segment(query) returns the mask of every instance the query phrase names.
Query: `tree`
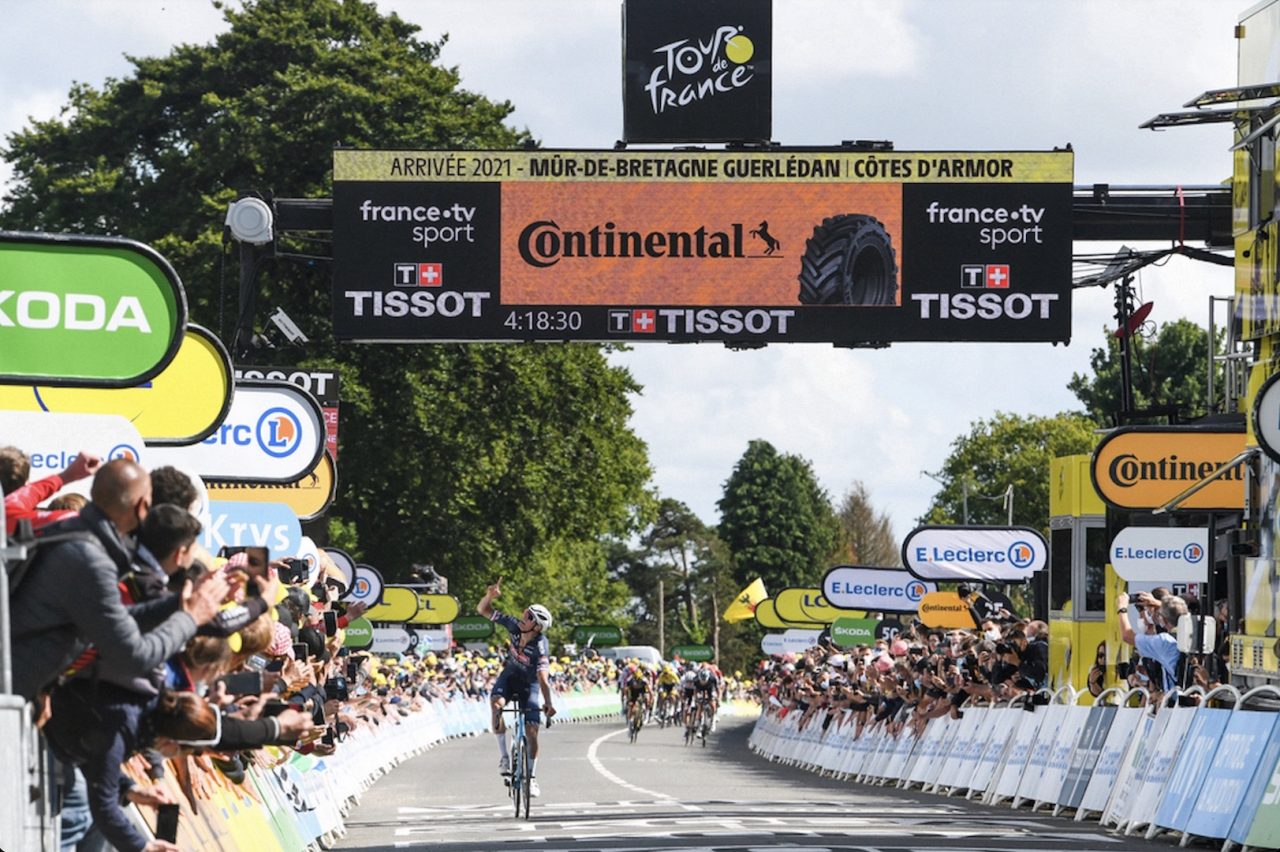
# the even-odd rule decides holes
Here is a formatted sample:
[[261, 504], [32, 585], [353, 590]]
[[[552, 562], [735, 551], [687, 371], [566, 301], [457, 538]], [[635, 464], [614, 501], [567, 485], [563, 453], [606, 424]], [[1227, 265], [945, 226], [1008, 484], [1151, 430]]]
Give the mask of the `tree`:
[[[222, 221], [227, 205], [247, 190], [304, 198], [331, 193], [332, 147], [510, 148], [532, 143], [530, 134], [503, 125], [513, 106], [460, 89], [458, 70], [437, 64], [442, 43], [419, 40], [418, 27], [357, 0], [246, 0], [240, 9], [223, 9], [230, 29], [208, 44], [179, 46], [161, 58], [134, 58], [127, 78], [73, 86], [61, 115], [9, 135], [3, 155], [13, 168], [13, 182], [0, 207], [0, 228], [123, 235], [151, 244], [169, 258], [186, 283], [193, 320], [222, 331], [237, 288], [225, 285], [236, 264], [223, 248]], [[256, 363], [337, 367], [343, 382], [340, 496], [327, 525], [341, 541], [392, 578], [403, 577], [410, 563], [429, 562], [451, 579], [451, 589], [468, 607], [496, 575], [506, 575], [512, 594], [530, 594], [573, 617], [606, 619], [617, 609], [618, 588], [608, 587], [599, 537], [633, 530], [646, 502], [647, 451], [629, 427], [629, 394], [640, 390], [626, 370], [609, 364], [597, 346], [436, 345], [411, 347], [335, 345], [330, 336], [328, 264], [277, 260], [260, 276], [260, 301], [282, 307], [303, 326], [313, 343], [254, 355]], [[326, 234], [282, 238], [280, 255], [327, 252]], [[526, 571], [543, 585], [522, 588], [515, 576]]]
[[760, 575], [771, 592], [788, 586], [807, 587], [817, 583], [836, 552], [839, 527], [827, 493], [818, 485], [810, 463], [801, 457], [780, 453], [767, 441], [754, 439], [733, 469], [718, 503], [722, 518], [719, 530], [732, 555], [734, 580], [742, 585]]
[[841, 531], [843, 558], [850, 563], [860, 565], [894, 567], [901, 565], [901, 552], [900, 543], [894, 533], [891, 520], [886, 513], [877, 513], [872, 505], [869, 492], [862, 481], [855, 481], [843, 499], [837, 513]]
[[1054, 416], [1020, 415], [999, 412], [989, 420], [972, 423], [969, 433], [958, 436], [952, 443], [952, 451], [934, 476], [947, 484], [934, 496], [930, 507], [921, 521], [928, 524], [958, 524], [964, 522], [965, 497], [967, 492], [968, 524], [1004, 526], [1008, 520], [1006, 506], [997, 497], [1013, 486], [1013, 523], [1047, 531], [1049, 519], [1049, 468], [1051, 459], [1063, 455], [1091, 452], [1096, 444], [1095, 424], [1080, 414], [1062, 413]]
[[[1182, 420], [1205, 414], [1207, 402], [1207, 378], [1208, 330], [1185, 318], [1163, 324], [1152, 339], [1135, 333], [1130, 339], [1133, 408], [1139, 410], [1163, 406], [1175, 407]], [[1074, 373], [1068, 387], [1085, 407], [1086, 413], [1097, 425], [1105, 427], [1116, 425], [1115, 416], [1121, 405], [1121, 373], [1120, 340], [1110, 333], [1106, 333], [1105, 348], [1093, 348], [1089, 360], [1094, 375]], [[1222, 387], [1222, 368], [1217, 368], [1216, 382]], [[1222, 351], [1220, 340], [1215, 342], [1215, 351]]]

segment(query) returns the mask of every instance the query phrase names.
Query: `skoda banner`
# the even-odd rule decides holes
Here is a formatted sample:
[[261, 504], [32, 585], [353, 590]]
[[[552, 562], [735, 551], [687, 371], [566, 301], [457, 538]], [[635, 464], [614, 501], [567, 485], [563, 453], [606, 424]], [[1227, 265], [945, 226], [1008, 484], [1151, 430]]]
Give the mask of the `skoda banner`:
[[692, 645], [678, 645], [672, 648], [670, 655], [671, 659], [679, 659], [694, 662], [706, 662], [714, 659], [714, 649], [711, 645], [694, 644]]
[[14, 411], [49, 412], [76, 414], [118, 414], [129, 420], [149, 445], [192, 444], [208, 437], [230, 410], [233, 389], [230, 357], [218, 339], [201, 326], [188, 325], [176, 356], [161, 372], [149, 381], [133, 387], [112, 389], [68, 387], [59, 385], [0, 385], [0, 409]]
[[0, 364], [0, 383], [130, 388], [156, 376], [176, 355], [188, 315], [183, 286], [169, 262], [151, 248], [130, 239], [0, 231]]
[[842, 609], [856, 609], [877, 612], [914, 612], [926, 594], [937, 590], [935, 584], [921, 581], [905, 570], [856, 566], [835, 566], [824, 575], [821, 588], [826, 599], [832, 604]]
[[1182, 583], [1202, 583], [1208, 581], [1208, 552], [1209, 528], [1127, 527], [1118, 533], [1111, 546], [1110, 560], [1117, 575], [1129, 582]]
[[460, 641], [470, 641], [487, 639], [494, 634], [494, 624], [489, 619], [478, 615], [469, 615], [456, 617], [452, 624], [454, 637]]
[[900, 341], [1068, 341], [1071, 334], [1071, 229], [1073, 154], [1058, 152], [875, 152], [850, 150], [600, 151], [382, 151], [343, 148], [334, 152], [333, 225], [333, 331], [338, 340], [399, 341], [823, 342], [846, 345]]
[[343, 646], [355, 649], [364, 649], [373, 643], [373, 626], [366, 618], [360, 617], [350, 621], [344, 630]]
[[[1094, 451], [1091, 470], [1094, 485], [1100, 497], [1112, 507], [1123, 510], [1148, 510], [1164, 506], [1244, 451], [1246, 440], [1244, 429], [1145, 426], [1117, 429], [1108, 434]], [[1203, 487], [1177, 506], [1178, 510], [1241, 510], [1245, 504], [1244, 461]]]
[[260, 546], [268, 548], [270, 559], [298, 557], [302, 544], [302, 532], [297, 518], [288, 507], [281, 504], [229, 502], [213, 500], [209, 503], [210, 522], [201, 532], [201, 543], [215, 555], [221, 547]]
[[581, 648], [594, 647], [616, 646], [622, 644], [623, 638], [621, 629], [612, 625], [584, 625], [575, 627], [572, 632], [572, 641]]
[[832, 624], [830, 633], [833, 644], [839, 647], [869, 646], [874, 644], [877, 638], [877, 628], [880, 622], [874, 619], [860, 619], [841, 617], [835, 620]]
[[907, 536], [902, 548], [903, 562], [909, 572], [922, 579], [941, 581], [1020, 582], [1028, 580], [1047, 565], [1048, 551], [1047, 543], [1039, 532], [1027, 527], [926, 526], [915, 529]]
[[324, 451], [325, 434], [321, 409], [313, 397], [295, 385], [281, 382], [244, 381], [237, 384], [231, 411], [211, 436], [198, 444], [181, 447], [154, 447], [148, 453], [149, 465], [159, 465], [181, 461], [199, 470], [205, 479], [215, 481], [292, 483], [313, 470], [319, 462]]

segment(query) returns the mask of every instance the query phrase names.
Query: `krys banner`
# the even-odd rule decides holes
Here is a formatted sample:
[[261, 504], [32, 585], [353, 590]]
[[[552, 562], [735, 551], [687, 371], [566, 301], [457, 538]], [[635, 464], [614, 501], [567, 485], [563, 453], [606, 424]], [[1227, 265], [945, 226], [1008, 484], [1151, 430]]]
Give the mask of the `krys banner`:
[[0, 383], [55, 384], [101, 387], [128, 387], [147, 381], [161, 371], [175, 356], [188, 315], [182, 283], [169, 263], [152, 248], [128, 239], [0, 231]]
[[334, 151], [334, 332], [339, 339], [375, 341], [512, 340], [827, 342], [845, 344], [918, 340], [1066, 342], [1070, 338], [1072, 153], [927, 153], [776, 149], [768, 151]]

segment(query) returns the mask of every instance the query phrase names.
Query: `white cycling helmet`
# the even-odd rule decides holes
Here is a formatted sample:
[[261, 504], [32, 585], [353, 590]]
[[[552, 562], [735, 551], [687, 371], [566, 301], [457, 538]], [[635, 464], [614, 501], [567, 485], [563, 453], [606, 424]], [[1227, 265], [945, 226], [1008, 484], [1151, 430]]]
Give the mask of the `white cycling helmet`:
[[531, 604], [527, 610], [527, 615], [544, 631], [550, 628], [553, 622], [552, 616], [548, 610], [540, 604]]

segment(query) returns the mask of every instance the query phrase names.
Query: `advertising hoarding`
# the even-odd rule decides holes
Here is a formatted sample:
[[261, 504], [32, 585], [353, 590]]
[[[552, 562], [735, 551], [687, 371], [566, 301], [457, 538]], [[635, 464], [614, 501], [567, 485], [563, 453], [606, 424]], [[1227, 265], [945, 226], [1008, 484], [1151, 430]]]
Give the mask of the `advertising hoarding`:
[[201, 531], [201, 544], [215, 554], [223, 547], [258, 546], [267, 547], [271, 559], [296, 557], [302, 545], [302, 532], [298, 519], [286, 505], [275, 503], [251, 503], [210, 500], [209, 505], [210, 521]]
[[824, 576], [821, 587], [824, 597], [831, 603], [843, 609], [855, 609], [876, 612], [914, 612], [925, 595], [937, 591], [935, 583], [922, 581], [903, 569], [878, 568], [846, 565], [833, 567]]
[[831, 625], [830, 634], [833, 644], [839, 647], [872, 646], [877, 638], [877, 629], [880, 623], [877, 619], [863, 619], [839, 617]]
[[156, 376], [176, 355], [188, 315], [182, 284], [169, 262], [149, 246], [130, 240], [111, 237], [0, 231], [0, 383], [119, 387], [136, 386]]
[[757, 603], [753, 614], [756, 623], [769, 630], [791, 628], [820, 629], [826, 625], [821, 623], [801, 621], [792, 621], [784, 618], [776, 611], [776, 602], [774, 598], [766, 598]]
[[946, 581], [1017, 582], [1025, 581], [1047, 565], [1048, 548], [1042, 534], [1028, 527], [926, 526], [913, 530], [904, 541], [902, 549], [903, 562], [909, 572], [922, 579]]
[[438, 625], [451, 624], [460, 612], [460, 605], [457, 599], [447, 594], [429, 594], [418, 592], [419, 606], [417, 614], [411, 619], [410, 624]]
[[[407, 622], [415, 616], [418, 610], [419, 602], [415, 590], [405, 587], [388, 585], [383, 588], [381, 601], [375, 606], [370, 607], [363, 616], [370, 621], [377, 623], [400, 623]], [[354, 600], [348, 597], [343, 600]]]
[[293, 483], [311, 472], [320, 461], [326, 446], [322, 412], [314, 397], [289, 382], [247, 381], [238, 382], [230, 412], [214, 433], [200, 443], [179, 447], [150, 447], [147, 453], [147, 465], [184, 464], [197, 470], [209, 481]]
[[817, 588], [786, 588], [774, 595], [774, 608], [779, 617], [789, 622], [830, 624], [840, 617], [863, 618], [867, 613], [857, 610], [844, 610], [831, 605]]
[[764, 141], [771, 139], [772, 0], [702, 0], [694, 4], [684, 0], [623, 0], [623, 140], [632, 143]]
[[132, 387], [108, 388], [89, 388], [58, 385], [0, 385], [0, 409], [14, 411], [49, 412], [80, 414], [117, 414], [129, 420], [149, 445], [178, 445], [195, 443], [209, 436], [230, 410], [233, 388], [230, 357], [221, 343], [211, 332], [197, 325], [188, 325], [175, 357], [151, 380]]
[[[1149, 510], [1162, 506], [1244, 451], [1246, 437], [1243, 430], [1199, 427], [1168, 427], [1144, 426], [1117, 429], [1107, 435], [1092, 454], [1091, 476], [1097, 493], [1108, 505], [1121, 510]], [[1245, 506], [1244, 467], [1243, 462], [1179, 504], [1178, 510], [1240, 510]]]
[[974, 629], [976, 625], [968, 605], [955, 592], [937, 591], [925, 595], [918, 605], [918, 617], [925, 626], [930, 627]]
[[288, 483], [250, 483], [218, 482], [210, 483], [208, 487], [213, 499], [249, 502], [279, 502], [288, 505], [301, 521], [313, 520], [322, 515], [336, 497], [337, 475], [333, 457], [326, 451], [315, 468], [296, 481]]
[[859, 152], [838, 150], [700, 151], [379, 151], [342, 149], [334, 153], [334, 334], [340, 341], [516, 340], [815, 342], [856, 345], [912, 340], [1065, 341], [1070, 340], [1072, 155], [1068, 152], [1028, 153]]
[[1138, 583], [1205, 583], [1208, 578], [1208, 557], [1209, 529], [1204, 528], [1127, 527], [1118, 533], [1112, 543], [1110, 551], [1110, 560], [1117, 575], [1127, 581]]
[[286, 367], [244, 367], [235, 369], [235, 379], [260, 379], [289, 382], [301, 387], [316, 398], [323, 410], [326, 430], [326, 448], [336, 461], [338, 454], [338, 438], [340, 407], [340, 373], [334, 369]]

